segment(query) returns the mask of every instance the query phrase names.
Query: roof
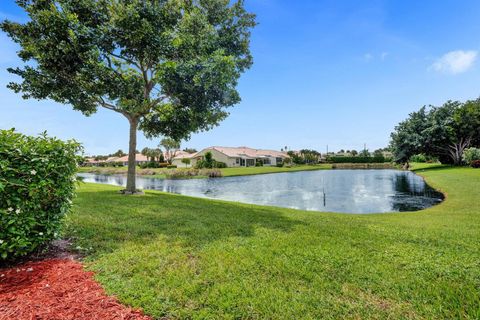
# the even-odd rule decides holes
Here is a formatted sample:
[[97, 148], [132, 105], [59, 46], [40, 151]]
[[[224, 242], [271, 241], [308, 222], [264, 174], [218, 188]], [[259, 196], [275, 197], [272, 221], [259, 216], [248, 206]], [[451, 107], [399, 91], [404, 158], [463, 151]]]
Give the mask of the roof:
[[252, 158], [267, 157], [279, 157], [284, 158], [289, 156], [284, 152], [277, 151], [273, 150], [263, 149], [255, 149], [243, 146], [239, 147], [228, 147], [215, 146], [204, 149], [205, 150], [212, 149], [220, 152], [230, 157], [248, 157]]
[[[145, 156], [139, 153], [136, 154], [136, 159], [135, 159], [138, 163], [138, 161], [143, 162], [147, 162], [149, 159]], [[115, 161], [120, 162], [128, 162], [128, 155], [125, 156], [121, 157], [120, 157], [115, 160]]]
[[180, 150], [175, 153], [175, 157], [172, 159], [176, 159], [193, 158], [195, 156], [196, 156], [197, 153], [190, 153], [183, 151]]

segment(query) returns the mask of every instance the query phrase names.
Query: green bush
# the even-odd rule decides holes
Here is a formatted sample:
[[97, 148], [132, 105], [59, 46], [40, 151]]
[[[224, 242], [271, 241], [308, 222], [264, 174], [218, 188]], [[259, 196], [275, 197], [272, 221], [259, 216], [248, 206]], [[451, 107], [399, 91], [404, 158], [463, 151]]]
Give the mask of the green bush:
[[469, 148], [464, 151], [463, 156], [464, 161], [468, 164], [472, 164], [472, 162], [476, 160], [480, 160], [480, 149], [478, 148]]
[[339, 157], [331, 156], [329, 157], [328, 157], [327, 161], [331, 163], [378, 163], [391, 162], [391, 159], [383, 157], [384, 156], [367, 157], [361, 156], [343, 157]]
[[216, 178], [221, 177], [223, 176], [221, 171], [217, 169], [203, 169], [205, 170], [200, 170], [199, 175], [202, 176], [206, 176], [210, 178]]
[[227, 167], [226, 163], [214, 160], [215, 159], [211, 159], [209, 160], [201, 160], [197, 161], [196, 165], [194, 166], [198, 169], [202, 169], [207, 168], [207, 169], [218, 168], [225, 168]]
[[173, 170], [167, 171], [164, 173], [167, 179], [181, 179], [193, 177], [198, 175], [198, 170], [194, 169], [190, 169], [186, 170]]
[[215, 161], [214, 164], [214, 168], [225, 168], [227, 167], [226, 163], [217, 161]]
[[167, 169], [172, 169], [177, 168], [177, 165], [167, 165]]
[[255, 165], [256, 167], [260, 167], [264, 165], [262, 160], [258, 160], [257, 158]]
[[425, 155], [421, 154], [416, 154], [418, 155], [414, 155], [410, 157], [410, 162], [423, 163], [427, 162], [427, 159]]
[[45, 133], [37, 137], [30, 137], [17, 133], [13, 130], [0, 130], [0, 259], [10, 259], [28, 254], [57, 236], [64, 216], [69, 209], [75, 192], [75, 179], [79, 157], [75, 154], [81, 150], [81, 145], [74, 141], [64, 142], [55, 138], [47, 137]]

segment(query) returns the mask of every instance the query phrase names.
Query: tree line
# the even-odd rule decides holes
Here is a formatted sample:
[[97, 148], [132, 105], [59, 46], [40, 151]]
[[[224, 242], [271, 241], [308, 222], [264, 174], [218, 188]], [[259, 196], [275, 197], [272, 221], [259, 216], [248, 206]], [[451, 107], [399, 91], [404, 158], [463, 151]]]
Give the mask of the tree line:
[[398, 163], [408, 164], [411, 157], [418, 154], [422, 154], [426, 156], [438, 158], [441, 163], [460, 165], [463, 163], [463, 156], [466, 149], [470, 147], [480, 147], [480, 98], [475, 100], [469, 100], [464, 102], [456, 101], [448, 101], [440, 106], [424, 106], [417, 111], [410, 114], [408, 118], [397, 125], [391, 135], [391, 149], [394, 156], [394, 160]]

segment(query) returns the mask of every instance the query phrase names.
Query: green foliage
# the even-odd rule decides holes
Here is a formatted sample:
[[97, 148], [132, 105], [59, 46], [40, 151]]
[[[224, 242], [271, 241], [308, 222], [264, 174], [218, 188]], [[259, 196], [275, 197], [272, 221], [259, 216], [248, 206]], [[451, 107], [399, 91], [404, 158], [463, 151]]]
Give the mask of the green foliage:
[[142, 163], [138, 166], [143, 169], [148, 168], [165, 168], [169, 166], [169, 163], [167, 162], [160, 162], [148, 161], [150, 162]]
[[[107, 291], [132, 307], [141, 308], [155, 319], [459, 319], [478, 319], [480, 240], [480, 169], [458, 168], [422, 164], [422, 174], [429, 184], [449, 194], [444, 203], [418, 212], [358, 215], [315, 212], [201, 199], [146, 190], [145, 197], [120, 197], [115, 193], [120, 189], [112, 186], [89, 184], [82, 185], [75, 203], [75, 214], [69, 215], [69, 235], [75, 238], [81, 247], [94, 247], [88, 258], [89, 268], [96, 272], [96, 278]], [[238, 172], [279, 170], [273, 167], [235, 168]]]
[[81, 146], [75, 141], [64, 142], [55, 138], [47, 137], [45, 133], [37, 137], [30, 137], [17, 133], [12, 130], [0, 130], [0, 259], [9, 259], [19, 257], [29, 253], [57, 236], [64, 216], [70, 208], [75, 191], [75, 178], [77, 167], [77, 161], [81, 158], [76, 155], [81, 150]]
[[476, 147], [480, 147], [480, 99], [463, 102], [455, 101], [448, 101], [439, 107], [431, 106], [429, 108], [423, 107], [417, 112], [410, 114], [409, 118], [399, 124], [391, 135], [391, 146], [395, 157], [395, 161], [401, 163], [408, 162], [411, 156], [422, 153], [427, 156], [436, 157], [443, 163], [449, 163], [457, 165], [462, 164], [462, 160], [463, 151], [470, 146]]
[[208, 169], [217, 168], [225, 168], [227, 167], [226, 163], [217, 161], [214, 159], [212, 153], [209, 151], [205, 153], [204, 158], [203, 160], [199, 160], [196, 164], [196, 168], [200, 169], [205, 168], [210, 168]]
[[383, 156], [373, 157], [369, 157], [371, 156], [365, 157], [361, 156], [349, 157], [341, 157], [329, 156], [327, 159], [328, 162], [333, 163], [382, 163], [389, 162], [392, 160], [387, 158], [386, 158], [382, 155]]
[[227, 168], [227, 164], [223, 162], [217, 161], [215, 161], [214, 164], [214, 168]]
[[464, 161], [468, 164], [470, 164], [474, 161], [476, 160], [480, 160], [480, 148], [469, 148], [464, 151], [463, 156]]
[[191, 160], [189, 158], [182, 158], [181, 162], [184, 164], [185, 164], [186, 168], [189, 164], [190, 166]]
[[196, 166], [198, 169], [207, 168], [214, 168], [215, 161], [211, 152], [209, 151], [205, 153], [204, 158], [204, 159], [197, 161]]
[[262, 160], [256, 159], [255, 165], [256, 167], [260, 167], [264, 165]]
[[184, 148], [183, 151], [191, 154], [196, 153], [197, 153], [197, 150], [193, 148]]
[[165, 175], [167, 179], [185, 179], [197, 177], [206, 177], [213, 178], [222, 177], [223, 175], [221, 171], [217, 169], [180, 169], [178, 170], [169, 170], [165, 172]]
[[[0, 28], [20, 47], [18, 55], [24, 62], [23, 66], [7, 69], [22, 80], [18, 83], [10, 83], [8, 87], [25, 98], [46, 99], [69, 105], [86, 115], [94, 114], [99, 106], [117, 112], [128, 119], [130, 126], [129, 154], [133, 155], [136, 147], [136, 128], [143, 130], [147, 137], [166, 136], [179, 141], [188, 137], [194, 132], [208, 130], [217, 125], [228, 116], [227, 108], [236, 104], [241, 100], [236, 87], [241, 74], [253, 64], [249, 47], [250, 31], [255, 25], [255, 16], [246, 11], [242, 0], [234, 2], [213, 0], [190, 1], [176, 0], [143, 1], [133, 0], [54, 0], [31, 1], [17, 0], [18, 4], [29, 17], [25, 23], [6, 21], [1, 22]], [[127, 185], [128, 191], [135, 191], [135, 165], [130, 162]]]
[[159, 168], [161, 167], [159, 162], [149, 161], [148, 162], [142, 163], [139, 164], [139, 167], [143, 169], [148, 168]]
[[122, 157], [128, 155], [125, 153], [120, 149], [118, 150], [114, 153], [109, 155], [112, 157]]
[[173, 169], [178, 167], [175, 165], [169, 165], [168, 164], [167, 169]]
[[361, 157], [365, 158], [370, 157], [371, 157], [370, 152], [369, 153], [368, 149], [363, 149], [359, 154], [358, 156]]
[[157, 162], [155, 161], [164, 162], [161, 159], [163, 155], [161, 150], [158, 148], [150, 148], [146, 147], [141, 150], [141, 154], [147, 157], [148, 158], [150, 162]]
[[425, 155], [423, 154], [417, 154], [412, 156], [411, 156], [409, 160], [410, 162], [423, 163], [427, 162], [427, 159]]

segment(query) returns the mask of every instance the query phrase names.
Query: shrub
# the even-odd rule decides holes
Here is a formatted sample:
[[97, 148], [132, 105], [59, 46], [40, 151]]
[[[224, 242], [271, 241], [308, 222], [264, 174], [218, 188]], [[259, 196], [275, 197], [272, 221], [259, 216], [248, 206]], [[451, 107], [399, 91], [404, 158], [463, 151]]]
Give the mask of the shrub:
[[467, 164], [471, 164], [472, 162], [476, 160], [480, 160], [480, 149], [478, 148], [469, 148], [465, 150], [463, 154], [463, 159]]
[[328, 157], [327, 161], [331, 163], [380, 163], [389, 162], [392, 160], [391, 159], [383, 157], [384, 156], [368, 157], [361, 156], [343, 157], [339, 157], [332, 156]]
[[75, 189], [75, 178], [78, 158], [75, 154], [81, 150], [81, 146], [75, 141], [64, 142], [55, 138], [47, 137], [45, 133], [37, 137], [30, 137], [17, 133], [12, 130], [0, 130], [0, 259], [10, 259], [28, 254], [47, 242], [57, 237], [64, 216], [70, 208]]
[[178, 167], [175, 165], [167, 165], [167, 169], [173, 169]]
[[410, 157], [410, 162], [424, 163], [427, 162], [427, 157], [426, 159], [425, 155], [421, 154], [416, 154], [418, 155], [414, 155]]
[[283, 167], [284, 165], [283, 161], [282, 163], [278, 163], [277, 162], [276, 167]]
[[206, 170], [201, 170], [199, 173], [199, 175], [204, 176], [206, 176], [210, 178], [216, 178], [221, 177], [223, 176], [221, 171], [217, 169], [204, 169]]
[[215, 161], [214, 163], [214, 167], [217, 168], [225, 168], [227, 167], [226, 163], [222, 162]]
[[186, 170], [170, 170], [165, 172], [165, 175], [167, 179], [178, 179], [194, 177], [199, 175], [199, 170], [195, 169], [190, 169]]
[[471, 166], [474, 168], [480, 168], [480, 160], [475, 160], [471, 162]]
[[186, 168], [189, 164], [190, 166], [191, 160], [188, 158], [184, 158], [180, 161], [184, 164], [185, 164], [185, 166]]
[[263, 166], [263, 162], [262, 161], [257, 159], [255, 165], [256, 167], [260, 167]]

